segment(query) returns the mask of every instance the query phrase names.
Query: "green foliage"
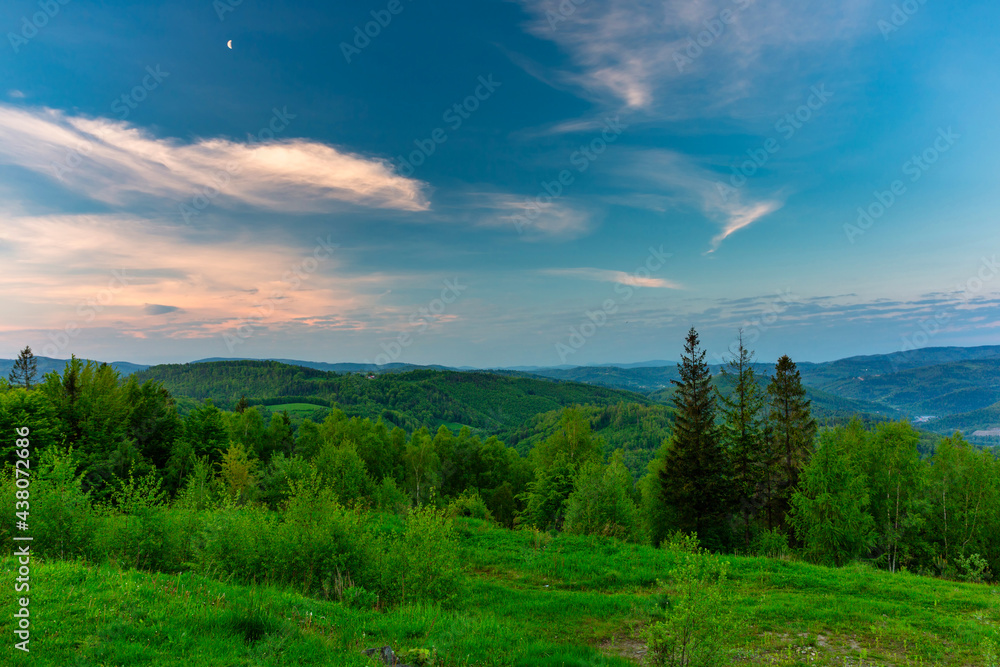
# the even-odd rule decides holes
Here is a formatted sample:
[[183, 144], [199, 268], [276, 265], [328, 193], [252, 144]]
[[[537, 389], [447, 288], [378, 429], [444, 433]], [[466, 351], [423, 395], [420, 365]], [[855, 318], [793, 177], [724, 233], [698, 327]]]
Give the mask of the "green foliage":
[[72, 451], [53, 447], [41, 452], [35, 462], [37, 467], [31, 472], [30, 481], [28, 500], [19, 501], [16, 494], [23, 489], [17, 485], [14, 469], [7, 467], [2, 478], [2, 495], [10, 504], [7, 511], [0, 514], [0, 535], [9, 543], [13, 536], [26, 534], [15, 529], [15, 511], [28, 511], [29, 533], [33, 538], [32, 549], [50, 556], [66, 559], [82, 557], [91, 553], [94, 535], [98, 522], [88, 492], [84, 490], [82, 476]]
[[719, 438], [719, 431], [715, 421], [716, 410], [715, 397], [711, 387], [711, 372], [705, 360], [705, 351], [701, 349], [697, 332], [692, 328], [688, 334], [679, 369], [681, 381], [673, 381], [678, 388], [675, 395], [676, 415], [674, 429], [659, 475], [665, 501], [672, 509], [676, 528], [688, 532], [698, 532], [715, 550], [728, 544], [728, 515], [732, 502], [732, 489], [730, 483], [730, 464]]
[[811, 414], [810, 405], [796, 365], [786, 354], [778, 359], [772, 379], [767, 388], [770, 404], [767, 422], [773, 450], [777, 454], [780, 472], [776, 492], [772, 498], [767, 499], [768, 505], [774, 509], [769, 512], [769, 527], [783, 524], [791, 503], [791, 499], [798, 485], [800, 472], [807, 463], [814, 446], [817, 425]]
[[398, 590], [400, 602], [425, 601], [448, 601], [456, 595], [460, 579], [459, 550], [458, 541], [452, 520], [441, 510], [426, 505], [411, 510], [406, 519], [405, 530], [400, 540], [393, 540], [388, 543], [388, 561], [396, 566], [390, 570], [393, 588], [386, 592], [390, 595]]
[[791, 552], [787, 535], [778, 529], [764, 529], [755, 534], [750, 545], [750, 549], [751, 553], [761, 556], [771, 558], [786, 558]]
[[633, 484], [630, 473], [624, 465], [622, 453], [617, 450], [607, 466], [596, 461], [587, 462], [576, 475], [573, 491], [567, 500], [564, 530], [570, 533], [586, 535], [605, 535], [629, 541], [638, 540], [642, 534], [637, 507], [633, 499]]
[[314, 461], [316, 469], [324, 483], [338, 500], [345, 505], [367, 499], [372, 495], [374, 486], [363, 461], [357, 452], [353, 443], [347, 443], [339, 447], [328, 442], [321, 449]]
[[449, 503], [446, 510], [447, 516], [454, 518], [461, 517], [470, 517], [476, 519], [487, 521], [492, 521], [493, 517], [486, 503], [478, 492], [467, 490]]
[[656, 617], [660, 617], [647, 632], [650, 664], [665, 667], [713, 667], [725, 663], [726, 641], [736, 626], [732, 608], [732, 596], [728, 589], [729, 564], [697, 546], [697, 537], [692, 541], [677, 537], [667, 545], [675, 557], [675, 564], [667, 584], [663, 585], [664, 591]]
[[202, 400], [210, 399], [220, 406], [235, 406], [242, 395], [271, 399], [275, 404], [316, 400], [336, 405], [348, 415], [384, 421], [411, 431], [423, 426], [436, 429], [440, 424], [463, 424], [489, 432], [498, 432], [517, 427], [538, 414], [577, 404], [612, 405], [621, 402], [649, 404], [649, 400], [639, 394], [576, 383], [558, 382], [490, 373], [422, 370], [400, 373], [382, 373], [371, 379], [360, 373], [338, 374], [271, 361], [251, 361], [247, 360], [155, 366], [135, 374], [140, 382], [151, 379], [162, 382], [173, 394]]
[[748, 546], [751, 539], [751, 523], [759, 508], [758, 497], [771, 486], [768, 482], [774, 471], [776, 458], [773, 454], [772, 440], [766, 437], [765, 410], [766, 399], [755, 372], [753, 352], [747, 349], [743, 342], [743, 331], [739, 330], [738, 348], [722, 370], [724, 377], [733, 383], [732, 390], [727, 393], [719, 392], [723, 422], [721, 432], [721, 438], [730, 459], [732, 471], [732, 494], [742, 522], [744, 546]]
[[874, 541], [874, 521], [868, 512], [869, 498], [864, 474], [852, 459], [845, 443], [844, 432], [840, 430], [821, 434], [817, 448], [809, 464], [802, 473], [801, 490], [793, 495], [790, 522], [804, 546], [804, 555], [816, 562], [839, 566], [856, 559], [865, 554]]
[[556, 453], [554, 460], [547, 467], [537, 467], [535, 475], [535, 479], [527, 485], [527, 490], [521, 497], [526, 506], [519, 517], [522, 524], [546, 530], [561, 528], [565, 515], [565, 505], [573, 490], [576, 470], [567, 453], [561, 451]]
[[31, 350], [30, 346], [26, 346], [19, 354], [13, 365], [8, 378], [10, 385], [15, 386], [20, 386], [27, 390], [31, 389], [37, 375], [37, 362]]

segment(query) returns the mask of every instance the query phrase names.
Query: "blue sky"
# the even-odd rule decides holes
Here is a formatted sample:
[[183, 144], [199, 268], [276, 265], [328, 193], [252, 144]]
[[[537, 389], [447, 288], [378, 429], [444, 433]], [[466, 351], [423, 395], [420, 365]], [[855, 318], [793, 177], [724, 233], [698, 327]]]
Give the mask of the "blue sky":
[[762, 361], [787, 353], [797, 360], [816, 361], [929, 346], [997, 344], [1000, 285], [997, 175], [1000, 7], [991, 2], [712, 0], [660, 3], [611, 0], [432, 2], [114, 2], [9, 0], [0, 12], [0, 232], [0, 358], [29, 343], [38, 354], [153, 363], [233, 356], [485, 366], [580, 364], [678, 358], [686, 329], [695, 325], [714, 360], [722, 358], [741, 326]]

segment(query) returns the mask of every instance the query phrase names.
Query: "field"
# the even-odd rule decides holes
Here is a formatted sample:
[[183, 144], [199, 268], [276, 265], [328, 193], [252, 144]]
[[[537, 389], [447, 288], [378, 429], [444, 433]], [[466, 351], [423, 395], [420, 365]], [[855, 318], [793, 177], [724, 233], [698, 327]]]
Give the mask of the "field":
[[[677, 553], [600, 538], [505, 530], [473, 519], [459, 519], [458, 528], [465, 571], [458, 596], [441, 606], [407, 606], [378, 611], [303, 596], [290, 589], [240, 585], [186, 573], [166, 575], [77, 562], [50, 561], [33, 565], [31, 610], [34, 626], [30, 655], [4, 648], [17, 654], [12, 664], [67, 667], [71, 665], [373, 665], [359, 653], [365, 648], [390, 644], [396, 651], [428, 649], [440, 665], [616, 667], [646, 663], [644, 633], [663, 591], [656, 580], [668, 580]], [[984, 640], [997, 637], [1000, 624], [1000, 588], [883, 572], [859, 565], [837, 570], [788, 560], [728, 557], [737, 630], [729, 639], [729, 665], [956, 665], [986, 667]], [[10, 594], [3, 599], [2, 614], [9, 619], [15, 602]], [[0, 563], [9, 575], [16, 566], [7, 556]]]

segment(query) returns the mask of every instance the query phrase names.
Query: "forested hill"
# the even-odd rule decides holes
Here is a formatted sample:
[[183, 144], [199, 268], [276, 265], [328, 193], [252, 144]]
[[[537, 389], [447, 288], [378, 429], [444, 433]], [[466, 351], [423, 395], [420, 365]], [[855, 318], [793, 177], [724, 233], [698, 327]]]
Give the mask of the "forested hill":
[[137, 381], [156, 380], [178, 398], [210, 399], [221, 408], [233, 408], [243, 395], [250, 403], [303, 402], [337, 407], [348, 414], [383, 420], [406, 428], [465, 425], [491, 432], [505, 431], [520, 426], [536, 415], [578, 404], [605, 406], [621, 403], [653, 404], [649, 398], [631, 392], [584, 384], [499, 375], [491, 373], [423, 370], [369, 377], [364, 374], [339, 374], [269, 361], [221, 361], [217, 362], [155, 366], [136, 374]]

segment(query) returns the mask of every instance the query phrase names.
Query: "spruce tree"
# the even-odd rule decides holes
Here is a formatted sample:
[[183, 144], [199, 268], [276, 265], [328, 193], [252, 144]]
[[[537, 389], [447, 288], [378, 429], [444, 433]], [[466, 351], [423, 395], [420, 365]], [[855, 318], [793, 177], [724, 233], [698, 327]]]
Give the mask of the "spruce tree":
[[26, 346], [20, 353], [13, 366], [8, 378], [11, 385], [19, 385], [29, 390], [32, 388], [32, 384], [37, 374], [37, 361], [32, 352], [30, 346]]
[[722, 369], [722, 374], [735, 384], [727, 395], [718, 392], [723, 416], [722, 438], [732, 465], [732, 489], [743, 527], [744, 544], [748, 547], [751, 540], [750, 527], [751, 521], [756, 512], [755, 500], [765, 478], [763, 467], [766, 462], [764, 440], [764, 410], [766, 403], [765, 393], [758, 381], [754, 368], [754, 353], [744, 346], [742, 328], [738, 337], [738, 348], [732, 357]]
[[676, 408], [676, 413], [671, 440], [660, 475], [662, 490], [667, 504], [673, 508], [678, 529], [687, 532], [697, 532], [705, 546], [717, 548], [724, 546], [726, 539], [725, 525], [730, 504], [728, 462], [720, 442], [719, 431], [715, 423], [716, 404], [711, 382], [711, 371], [705, 360], [705, 351], [700, 348], [698, 333], [692, 327], [686, 338], [685, 350], [678, 368], [682, 380], [671, 380], [677, 387], [673, 400]]
[[810, 407], [811, 401], [806, 398], [806, 392], [801, 383], [801, 378], [796, 366], [786, 354], [777, 361], [774, 375], [767, 389], [770, 399], [769, 424], [773, 440], [772, 445], [780, 456], [780, 477], [776, 511], [778, 523], [782, 523], [789, 508], [790, 499], [798, 485], [800, 472], [807, 463], [812, 451], [817, 430], [817, 425], [811, 414]]

